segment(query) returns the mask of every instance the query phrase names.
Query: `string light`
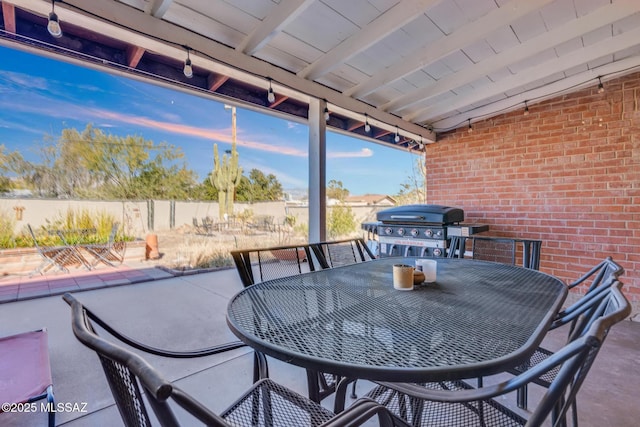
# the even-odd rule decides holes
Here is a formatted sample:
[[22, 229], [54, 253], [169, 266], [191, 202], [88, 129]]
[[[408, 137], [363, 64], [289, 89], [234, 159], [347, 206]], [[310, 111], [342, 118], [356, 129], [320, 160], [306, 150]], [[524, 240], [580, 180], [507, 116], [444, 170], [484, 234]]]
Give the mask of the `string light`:
[[400, 142], [400, 138], [398, 126], [396, 126], [396, 131], [394, 139], [395, 142], [398, 143]]
[[59, 38], [62, 36], [62, 32], [57, 14], [54, 12], [55, 8], [55, 0], [51, 0], [52, 6], [52, 10], [49, 14], [47, 28], [48, 32], [55, 38]]
[[190, 48], [186, 47], [187, 53], [187, 58], [185, 61], [183, 71], [184, 75], [188, 78], [192, 78], [193, 77], [193, 73], [192, 64], [190, 58]]
[[529, 101], [525, 100], [524, 102], [525, 106], [524, 113], [523, 115], [525, 116], [529, 115], [529, 108], [527, 102]]
[[368, 116], [365, 112], [365, 124], [364, 129], [366, 133], [369, 133], [371, 131], [371, 127], [368, 121]]
[[598, 89], [598, 93], [603, 93], [605, 90], [603, 84], [601, 80], [601, 76], [598, 76], [598, 82], [599, 80]]
[[273, 103], [275, 102], [275, 95], [272, 86], [272, 82], [270, 78], [269, 81], [269, 87], [267, 97], [267, 101], [272, 104]]

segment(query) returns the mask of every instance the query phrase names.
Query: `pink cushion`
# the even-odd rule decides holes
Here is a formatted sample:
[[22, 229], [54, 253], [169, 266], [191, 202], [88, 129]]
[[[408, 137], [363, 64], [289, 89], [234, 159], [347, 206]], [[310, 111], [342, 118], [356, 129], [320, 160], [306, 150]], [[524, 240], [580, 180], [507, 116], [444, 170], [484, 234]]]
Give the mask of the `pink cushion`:
[[0, 402], [7, 403], [22, 403], [33, 397], [43, 394], [48, 386], [52, 385], [51, 371], [49, 360], [47, 330], [36, 331], [0, 338]]

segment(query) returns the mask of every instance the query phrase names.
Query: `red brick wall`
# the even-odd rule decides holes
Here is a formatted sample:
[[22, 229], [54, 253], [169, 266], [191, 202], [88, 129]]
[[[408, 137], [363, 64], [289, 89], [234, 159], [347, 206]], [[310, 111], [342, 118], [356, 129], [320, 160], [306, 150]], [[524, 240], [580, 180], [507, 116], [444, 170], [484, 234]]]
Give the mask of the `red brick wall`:
[[464, 208], [466, 222], [490, 224], [490, 235], [542, 239], [541, 270], [571, 282], [609, 254], [625, 268], [625, 293], [633, 302], [637, 313], [640, 306], [640, 120], [640, 72], [605, 83], [605, 93], [598, 93], [594, 87], [529, 106], [530, 113], [525, 116], [522, 109], [474, 124], [472, 133], [465, 127], [440, 136], [437, 143], [429, 145], [426, 152], [428, 203], [454, 206]]

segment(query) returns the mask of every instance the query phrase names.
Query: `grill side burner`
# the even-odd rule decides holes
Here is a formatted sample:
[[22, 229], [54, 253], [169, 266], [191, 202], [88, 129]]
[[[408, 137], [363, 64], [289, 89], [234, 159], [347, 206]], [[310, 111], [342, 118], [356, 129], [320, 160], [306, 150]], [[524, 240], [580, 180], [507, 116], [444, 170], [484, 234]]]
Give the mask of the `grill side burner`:
[[462, 209], [438, 205], [405, 205], [377, 212], [377, 223], [363, 223], [361, 228], [376, 237], [379, 244], [379, 255], [384, 256], [445, 256], [450, 236], [484, 231], [488, 230], [488, 226], [463, 226], [458, 224], [464, 220], [464, 213]]

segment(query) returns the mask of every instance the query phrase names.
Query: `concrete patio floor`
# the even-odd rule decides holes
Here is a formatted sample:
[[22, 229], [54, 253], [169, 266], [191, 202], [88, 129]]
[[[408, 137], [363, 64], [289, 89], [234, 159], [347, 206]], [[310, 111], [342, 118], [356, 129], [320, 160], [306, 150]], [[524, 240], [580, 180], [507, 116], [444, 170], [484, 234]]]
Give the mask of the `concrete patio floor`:
[[[77, 292], [76, 297], [122, 332], [149, 344], [168, 349], [196, 349], [236, 339], [225, 324], [226, 305], [229, 299], [242, 288], [235, 268], [213, 272]], [[123, 425], [96, 355], [80, 344], [71, 333], [69, 308], [59, 295], [0, 304], [0, 336], [46, 327], [49, 332], [49, 346], [56, 402], [86, 404], [86, 412], [59, 412], [55, 424], [73, 427]], [[636, 426], [640, 417], [640, 406], [636, 404], [640, 381], [640, 323], [625, 321], [613, 329], [578, 397], [580, 424], [584, 426]], [[172, 381], [216, 411], [221, 411], [251, 385], [252, 357], [250, 348], [242, 348], [225, 354], [196, 359], [172, 360], [146, 355], [146, 359]], [[270, 359], [270, 374], [273, 379], [301, 393], [306, 393], [306, 378], [303, 369]], [[0, 414], [0, 425], [10, 427], [46, 425], [46, 413]], [[561, 346], [563, 335], [553, 334], [546, 339], [550, 348]], [[534, 406], [542, 391], [537, 387], [530, 387], [530, 406]], [[358, 394], [363, 395], [372, 385], [365, 381], [358, 381]], [[323, 404], [333, 407], [330, 397]], [[508, 396], [510, 402], [515, 402], [515, 396]]]

